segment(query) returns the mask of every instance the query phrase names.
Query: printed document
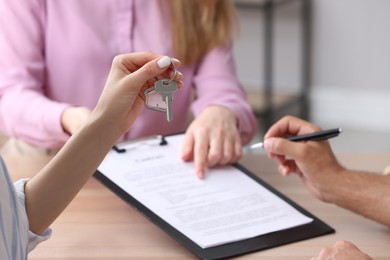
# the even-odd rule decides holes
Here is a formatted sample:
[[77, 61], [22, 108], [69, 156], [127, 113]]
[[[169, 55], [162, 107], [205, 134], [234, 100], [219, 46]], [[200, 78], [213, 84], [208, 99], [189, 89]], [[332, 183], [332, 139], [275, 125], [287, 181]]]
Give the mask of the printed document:
[[237, 241], [309, 223], [313, 220], [298, 211], [289, 204], [235, 167], [230, 166], [208, 169], [203, 180], [196, 178], [194, 163], [190, 162], [183, 162], [181, 158], [182, 145], [184, 134], [166, 137], [168, 145], [160, 146], [158, 139], [149, 139], [120, 145], [120, 148], [126, 148], [126, 153], [110, 152], [99, 167], [99, 171], [126, 192], [201, 247], [206, 248]]

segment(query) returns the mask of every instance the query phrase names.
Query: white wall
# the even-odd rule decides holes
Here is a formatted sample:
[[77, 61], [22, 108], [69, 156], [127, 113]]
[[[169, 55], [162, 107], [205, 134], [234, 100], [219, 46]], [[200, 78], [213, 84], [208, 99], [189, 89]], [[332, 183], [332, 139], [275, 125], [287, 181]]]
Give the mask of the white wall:
[[[373, 129], [380, 131], [390, 131], [390, 0], [313, 0], [313, 47], [311, 104], [312, 102], [312, 121], [322, 125], [339, 125], [346, 128]], [[276, 14], [275, 49], [275, 79], [278, 90], [296, 91], [300, 80], [299, 59], [300, 55], [299, 42], [300, 37], [299, 16], [299, 0], [290, 3], [281, 5]], [[263, 84], [263, 48], [262, 10], [254, 8], [239, 8], [239, 13], [241, 25], [241, 33], [235, 45], [238, 74], [244, 85], [249, 89], [259, 89]]]

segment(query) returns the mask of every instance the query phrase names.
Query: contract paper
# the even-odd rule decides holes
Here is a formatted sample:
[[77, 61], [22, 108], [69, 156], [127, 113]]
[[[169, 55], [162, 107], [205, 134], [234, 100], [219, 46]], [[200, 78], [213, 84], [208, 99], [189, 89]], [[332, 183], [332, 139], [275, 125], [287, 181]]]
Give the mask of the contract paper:
[[205, 179], [201, 180], [196, 177], [194, 164], [190, 162], [183, 162], [181, 158], [183, 135], [167, 136], [168, 145], [160, 146], [158, 140], [151, 139], [122, 145], [119, 147], [128, 149], [125, 153], [110, 152], [99, 167], [99, 171], [126, 192], [201, 247], [206, 248], [246, 239], [265, 234], [309, 223], [313, 220], [298, 211], [286, 202], [238, 169], [232, 166], [221, 167], [207, 170]]

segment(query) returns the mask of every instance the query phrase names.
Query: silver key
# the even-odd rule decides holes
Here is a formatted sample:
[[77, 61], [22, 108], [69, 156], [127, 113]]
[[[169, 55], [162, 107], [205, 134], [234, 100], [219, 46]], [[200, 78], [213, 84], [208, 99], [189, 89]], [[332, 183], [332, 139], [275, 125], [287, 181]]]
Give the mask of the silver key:
[[173, 95], [178, 89], [178, 83], [174, 79], [177, 74], [177, 70], [175, 64], [171, 60], [171, 64], [173, 67], [173, 74], [170, 79], [166, 79], [157, 80], [154, 85], [150, 87], [144, 91], [145, 97], [145, 104], [146, 108], [156, 111], [165, 112], [167, 121], [169, 122], [173, 119], [171, 106], [173, 99]]
[[171, 122], [173, 118], [171, 105], [172, 105], [173, 98], [173, 94], [178, 90], [178, 86], [177, 82], [172, 80], [167, 79], [163, 79], [155, 82], [154, 87], [156, 92], [157, 92], [161, 95], [162, 99], [166, 104], [166, 118], [168, 122]]

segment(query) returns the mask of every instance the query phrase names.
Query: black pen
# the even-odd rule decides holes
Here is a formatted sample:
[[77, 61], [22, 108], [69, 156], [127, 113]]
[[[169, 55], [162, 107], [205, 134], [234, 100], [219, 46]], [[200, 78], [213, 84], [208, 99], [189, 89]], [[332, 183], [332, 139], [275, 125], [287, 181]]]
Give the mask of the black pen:
[[[287, 138], [290, 141], [319, 141], [327, 139], [338, 136], [342, 131], [342, 129], [340, 128], [336, 128], [332, 129], [324, 130], [307, 134], [300, 135]], [[251, 149], [256, 148], [263, 148], [264, 146], [263, 142], [259, 142], [250, 146]]]

